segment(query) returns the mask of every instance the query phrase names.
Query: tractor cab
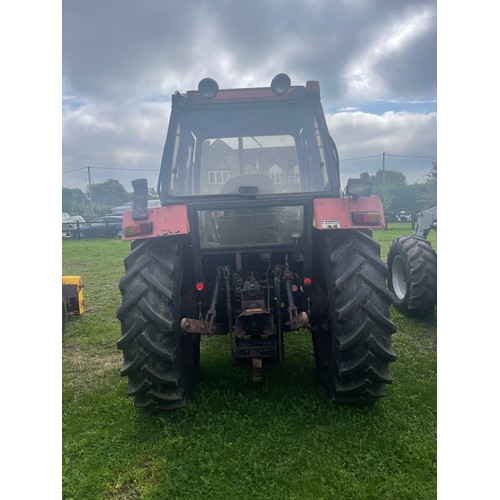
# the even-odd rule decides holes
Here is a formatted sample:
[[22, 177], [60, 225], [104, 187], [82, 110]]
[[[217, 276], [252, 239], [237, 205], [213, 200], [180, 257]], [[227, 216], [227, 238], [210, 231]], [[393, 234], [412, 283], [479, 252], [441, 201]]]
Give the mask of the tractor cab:
[[311, 80], [304, 86], [291, 86], [288, 75], [280, 74], [273, 79], [270, 87], [220, 90], [214, 80], [206, 78], [199, 83], [198, 90], [172, 95], [172, 111], [162, 161], [158, 187], [163, 206], [182, 205], [187, 207], [193, 245], [196, 274], [202, 280], [201, 255], [212, 252], [246, 250], [293, 250], [299, 242], [304, 248], [313, 236], [309, 222], [312, 218], [312, 200], [316, 197], [340, 197], [339, 166], [337, 150], [329, 132], [320, 102], [319, 83]]
[[207, 89], [207, 79], [200, 82], [198, 91], [189, 91], [185, 94], [174, 94], [172, 101], [172, 113], [162, 163], [159, 185], [162, 201], [167, 203], [188, 198], [240, 197], [293, 196], [317, 193], [339, 196], [338, 155], [333, 141], [329, 134], [320, 104], [318, 82], [307, 82], [306, 86], [279, 86], [273, 83], [270, 88], [215, 90], [215, 82]]

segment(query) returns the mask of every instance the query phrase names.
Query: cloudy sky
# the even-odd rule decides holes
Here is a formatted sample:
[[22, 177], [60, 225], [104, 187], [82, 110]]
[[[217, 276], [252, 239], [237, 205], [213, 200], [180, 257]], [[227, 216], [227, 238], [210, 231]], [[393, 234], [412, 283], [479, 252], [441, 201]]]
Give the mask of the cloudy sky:
[[382, 167], [382, 153], [386, 153], [385, 168], [403, 171], [409, 182], [424, 182], [433, 161], [437, 161], [437, 45], [436, 0], [259, 0], [245, 1], [223, 0], [199, 1], [65, 0], [62, 4], [62, 187], [87, 189], [89, 165], [92, 184], [117, 178], [128, 191], [132, 190], [130, 180], [146, 176], [152, 188], [156, 185], [170, 110], [172, 92], [196, 89], [200, 79], [208, 76], [217, 80], [221, 88], [267, 86], [277, 73], [286, 72], [294, 84], [303, 85], [308, 80], [319, 80], [323, 104], [331, 134], [340, 150], [342, 180], [365, 171], [374, 173]]

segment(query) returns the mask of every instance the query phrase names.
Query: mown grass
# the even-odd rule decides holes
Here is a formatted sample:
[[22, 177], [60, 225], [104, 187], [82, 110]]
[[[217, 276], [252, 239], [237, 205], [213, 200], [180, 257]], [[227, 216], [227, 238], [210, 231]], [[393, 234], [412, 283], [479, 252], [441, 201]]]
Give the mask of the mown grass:
[[[136, 409], [125, 395], [127, 381], [120, 377], [121, 352], [115, 348], [121, 330], [114, 313], [120, 302], [118, 282], [123, 273], [123, 257], [129, 252], [129, 245], [117, 240], [91, 241], [63, 241], [63, 275], [81, 275], [84, 281], [85, 313], [81, 318], [71, 318], [63, 342], [63, 499], [260, 499], [365, 499], [427, 499], [436, 497], [436, 315], [424, 320], [408, 319], [393, 309], [392, 317], [398, 328], [393, 337], [393, 347], [399, 359], [392, 365], [394, 381], [387, 396], [369, 408], [339, 406], [330, 402], [316, 377], [310, 335], [304, 330], [286, 336], [285, 364], [265, 370], [262, 384], [254, 384], [248, 371], [232, 365], [225, 337], [202, 338], [200, 381], [188, 408], [156, 415]], [[411, 233], [411, 226], [393, 224], [388, 230], [375, 232], [385, 257], [393, 237]]]

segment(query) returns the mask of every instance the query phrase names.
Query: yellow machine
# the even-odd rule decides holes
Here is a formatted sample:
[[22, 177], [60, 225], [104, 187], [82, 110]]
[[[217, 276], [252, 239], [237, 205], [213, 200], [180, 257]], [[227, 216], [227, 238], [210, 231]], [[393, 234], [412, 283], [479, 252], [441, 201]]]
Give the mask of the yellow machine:
[[84, 312], [83, 287], [83, 281], [81, 276], [62, 276], [62, 296], [65, 301], [68, 315], [82, 315]]
[[63, 313], [63, 334], [66, 326], [66, 316], [69, 315], [79, 316], [84, 313], [83, 282], [81, 276], [62, 276], [62, 291]]

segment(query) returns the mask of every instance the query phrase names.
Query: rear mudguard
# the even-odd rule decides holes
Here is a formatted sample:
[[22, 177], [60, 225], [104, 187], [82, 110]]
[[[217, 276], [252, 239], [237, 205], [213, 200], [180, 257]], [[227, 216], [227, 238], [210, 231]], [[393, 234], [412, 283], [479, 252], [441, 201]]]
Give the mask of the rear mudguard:
[[[370, 229], [386, 227], [382, 202], [378, 196], [372, 195], [368, 197], [348, 198], [318, 198], [313, 200], [313, 228], [320, 230], [343, 229], [361, 229], [365, 228]], [[369, 223], [355, 223], [356, 215], [361, 219], [360, 215], [366, 214], [368, 218], [372, 217], [373, 221]], [[378, 213], [378, 217], [374, 216]]]
[[134, 220], [132, 216], [132, 211], [125, 212], [123, 216], [123, 221], [122, 240], [128, 241], [167, 236], [189, 234], [189, 227], [187, 205], [170, 205], [150, 208], [149, 207], [147, 217], [141, 220]]

